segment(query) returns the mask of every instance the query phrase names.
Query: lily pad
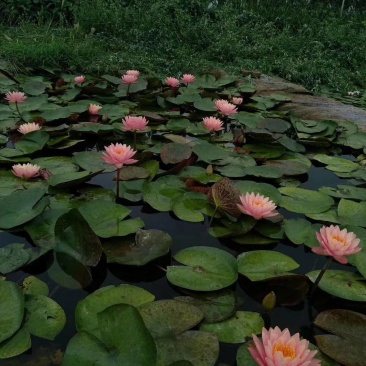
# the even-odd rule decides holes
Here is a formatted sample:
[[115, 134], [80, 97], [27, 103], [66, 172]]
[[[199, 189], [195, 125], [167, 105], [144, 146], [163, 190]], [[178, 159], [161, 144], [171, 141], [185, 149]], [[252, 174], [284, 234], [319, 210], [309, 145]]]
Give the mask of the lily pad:
[[49, 134], [43, 131], [34, 131], [29, 133], [25, 135], [23, 135], [19, 142], [15, 143], [15, 148], [20, 151], [24, 154], [31, 154], [37, 151], [42, 150], [44, 146], [45, 146], [49, 139]]
[[229, 343], [241, 343], [252, 337], [252, 334], [260, 334], [264, 326], [264, 322], [260, 314], [255, 312], [237, 311], [234, 316], [228, 319], [218, 323], [212, 324], [204, 324], [200, 326], [200, 330], [210, 332], [217, 334], [218, 338], [220, 342]]
[[186, 144], [181, 144], [172, 142], [164, 145], [161, 151], [161, 158], [165, 165], [166, 164], [175, 164], [180, 162], [183, 160], [187, 159], [191, 156], [192, 152], [192, 149], [190, 145]]
[[24, 244], [11, 244], [4, 247], [0, 248], [0, 273], [5, 274], [15, 271], [21, 267], [29, 261], [30, 255], [26, 249], [24, 249]]
[[198, 247], [192, 247], [182, 250], [174, 256], [174, 259], [186, 266], [169, 266], [167, 269], [167, 277], [170, 282], [175, 285], [187, 289], [199, 291], [212, 291], [222, 289], [231, 285], [237, 280], [238, 272], [238, 267], [235, 258], [230, 254], [222, 250], [209, 247], [202, 246]]
[[6, 359], [12, 357], [18, 356], [26, 351], [31, 348], [31, 340], [29, 332], [23, 328], [21, 328], [11, 337], [4, 341], [0, 345], [0, 359]]
[[240, 273], [247, 277], [252, 281], [259, 281], [279, 276], [287, 275], [291, 271], [298, 268], [299, 264], [290, 257], [279, 252], [259, 250], [260, 251], [253, 251], [242, 253], [238, 258], [238, 269]]
[[343, 224], [357, 225], [362, 227], [366, 227], [366, 223], [364, 218], [366, 217], [366, 202], [359, 203], [349, 200], [341, 199], [338, 206], [338, 215], [341, 222]]

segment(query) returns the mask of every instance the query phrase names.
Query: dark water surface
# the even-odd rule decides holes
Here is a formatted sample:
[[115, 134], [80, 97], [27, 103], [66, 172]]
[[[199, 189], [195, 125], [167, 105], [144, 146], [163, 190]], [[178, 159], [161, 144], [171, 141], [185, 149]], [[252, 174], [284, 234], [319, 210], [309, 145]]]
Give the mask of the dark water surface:
[[[67, 317], [67, 322], [65, 328], [54, 341], [48, 341], [32, 336], [32, 349], [26, 353], [13, 359], [0, 361], [1, 365], [7, 366], [20, 365], [50, 365], [54, 363], [42, 363], [36, 354], [56, 354], [59, 349], [64, 351], [70, 338], [76, 334], [74, 311], [78, 302], [98, 287], [126, 283], [142, 287], [156, 296], [156, 300], [167, 299], [182, 295], [178, 289], [169, 284], [163, 271], [153, 265], [146, 268], [133, 268], [114, 264], [97, 266], [96, 282], [88, 289], [72, 290], [61, 287], [50, 279], [47, 273], [32, 273], [49, 285], [51, 297], [63, 307]], [[125, 205], [132, 210], [131, 217], [141, 217], [145, 224], [145, 229], [158, 229], [168, 232], [173, 238], [172, 256], [185, 247], [205, 245], [219, 248], [227, 251], [236, 256], [249, 249], [273, 249], [287, 254], [301, 265], [297, 272], [303, 274], [316, 269], [322, 269], [327, 258], [313, 254], [305, 245], [297, 246], [282, 242], [272, 245], [258, 246], [234, 245], [222, 242], [207, 233], [208, 219], [203, 223], [190, 223], [179, 220], [168, 213], [155, 212], [148, 207], [139, 205], [131, 206]], [[263, 315], [267, 326], [278, 326], [282, 329], [289, 328], [291, 333], [299, 332], [304, 337], [313, 342], [313, 335], [321, 331], [312, 327], [312, 319], [318, 311], [329, 308], [346, 307], [365, 312], [365, 305], [343, 301], [334, 298], [318, 290], [316, 309], [312, 309], [310, 314], [307, 299], [294, 307], [277, 307], [269, 314]], [[323, 168], [312, 167], [308, 175], [308, 180], [300, 186], [304, 188], [316, 189], [322, 186], [334, 187], [338, 184], [347, 184], [347, 180], [342, 180], [333, 173]], [[263, 306], [245, 292], [246, 286], [245, 282], [239, 274], [239, 279], [234, 288], [241, 301], [241, 305], [238, 310], [253, 311], [263, 313]], [[217, 364], [224, 363], [235, 366], [237, 348], [241, 345], [220, 344], [221, 353]], [[114, 174], [104, 174], [93, 178], [90, 183], [110, 189], [114, 188], [115, 184], [112, 179]], [[26, 243], [30, 245], [26, 238], [8, 233], [0, 233], [0, 247], [12, 243]], [[20, 284], [30, 274], [19, 271], [8, 276], [9, 279]], [[304, 216], [293, 214], [281, 209], [280, 212], [287, 218]], [[341, 268], [352, 271], [353, 267], [346, 267], [333, 263], [332, 269]], [[32, 358], [38, 359], [33, 363]]]

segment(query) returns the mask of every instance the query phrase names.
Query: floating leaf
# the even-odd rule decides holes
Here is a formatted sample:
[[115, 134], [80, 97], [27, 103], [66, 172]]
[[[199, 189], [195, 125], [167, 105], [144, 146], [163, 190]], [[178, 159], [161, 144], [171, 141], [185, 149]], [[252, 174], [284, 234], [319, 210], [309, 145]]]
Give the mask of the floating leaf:
[[169, 266], [167, 269], [167, 277], [170, 282], [175, 285], [187, 289], [199, 291], [212, 291], [221, 289], [229, 286], [237, 280], [238, 273], [236, 260], [231, 254], [219, 249], [202, 246], [200, 247], [192, 247], [182, 250], [175, 255], [174, 259], [186, 266]]
[[366, 227], [366, 223], [364, 219], [366, 216], [366, 202], [359, 203], [345, 199], [341, 199], [338, 206], [338, 215], [341, 223], [344, 224], [357, 225], [362, 227]]
[[80, 301], [78, 303], [75, 310], [75, 319], [78, 332], [86, 332], [93, 335], [98, 338], [101, 339], [100, 331], [97, 316], [97, 314], [113, 305], [120, 304], [128, 304], [137, 307], [150, 302], [154, 300], [154, 295], [147, 291], [141, 288], [126, 284], [115, 286], [112, 285], [100, 288]]
[[258, 281], [275, 277], [287, 275], [291, 271], [299, 267], [299, 264], [290, 257], [279, 252], [259, 250], [261, 251], [254, 251], [242, 253], [238, 258], [238, 269], [240, 273], [247, 277], [252, 281]]
[[31, 154], [37, 151], [42, 150], [44, 146], [45, 146], [49, 139], [49, 134], [43, 131], [34, 131], [29, 133], [25, 135], [23, 135], [19, 142], [15, 143], [15, 148], [25, 154]]
[[169, 253], [172, 245], [172, 239], [170, 235], [165, 232], [158, 230], [153, 229], [149, 230], [138, 230], [136, 234], [135, 238], [128, 237], [124, 240], [112, 240], [104, 243], [103, 249], [107, 257], [108, 262], [130, 265], [142, 266], [156, 259]]
[[281, 201], [282, 196], [281, 195], [277, 188], [272, 185], [265, 183], [260, 183], [248, 180], [244, 180], [242, 181], [236, 182], [236, 185], [239, 189], [241, 194], [244, 195], [247, 193], [258, 193], [265, 196], [265, 197], [269, 197], [274, 203], [279, 204]]
[[0, 248], [0, 273], [5, 274], [15, 271], [21, 267], [28, 262], [30, 255], [26, 249], [24, 249], [24, 244], [11, 244], [4, 247]]
[[234, 316], [228, 319], [218, 323], [212, 324], [204, 324], [200, 326], [200, 330], [210, 332], [217, 334], [220, 342], [229, 343], [241, 343], [245, 341], [253, 335], [251, 334], [260, 334], [264, 326], [264, 322], [260, 314], [255, 312], [237, 311]]
[[183, 160], [187, 159], [191, 156], [192, 152], [192, 149], [190, 145], [177, 143], [172, 142], [164, 145], [160, 153], [161, 154], [161, 158], [164, 164], [175, 164], [180, 162]]
[[0, 344], [0, 359], [4, 359], [17, 356], [23, 353], [31, 348], [31, 340], [29, 332], [23, 328], [19, 329], [11, 338], [9, 338]]
[[36, 277], [32, 276], [29, 276], [23, 280], [22, 286], [22, 290], [24, 294], [33, 295], [39, 295], [48, 296], [49, 292], [49, 289], [47, 284], [41, 280]]
[[310, 222], [306, 220], [301, 218], [296, 218], [298, 219], [289, 219], [285, 220], [284, 229], [285, 229], [285, 233], [289, 240], [295, 244], [303, 244], [311, 233], [312, 233], [312, 227]]
[[358, 187], [343, 185], [337, 185], [337, 188], [331, 187], [323, 187], [319, 188], [319, 191], [333, 197], [340, 198], [344, 198], [357, 200], [366, 201], [366, 188], [362, 188]]

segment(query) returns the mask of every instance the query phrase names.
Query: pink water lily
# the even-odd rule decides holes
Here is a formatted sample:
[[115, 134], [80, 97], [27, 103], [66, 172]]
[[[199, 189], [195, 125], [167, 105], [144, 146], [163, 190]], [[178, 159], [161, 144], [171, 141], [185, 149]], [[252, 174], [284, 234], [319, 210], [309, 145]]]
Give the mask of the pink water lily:
[[180, 83], [179, 80], [173, 77], [167, 77], [164, 82], [164, 83], [172, 88], [179, 88]]
[[33, 123], [25, 123], [21, 125], [20, 126], [18, 129], [19, 132], [24, 135], [25, 134], [35, 131], [37, 131], [41, 129], [41, 126], [39, 124]]
[[140, 73], [138, 70], [127, 70], [125, 74], [128, 75], [132, 75], [138, 77], [139, 77]]
[[309, 348], [309, 341], [300, 339], [299, 332], [292, 336], [291, 335], [288, 328], [282, 331], [277, 327], [268, 329], [262, 328], [262, 341], [255, 335], [253, 335], [253, 339], [254, 343], [249, 346], [249, 351], [256, 363], [260, 366], [321, 366], [321, 361], [315, 358], [317, 351], [311, 351]]
[[232, 103], [236, 105], [239, 105], [243, 103], [243, 98], [239, 97], [233, 97], [232, 99]]
[[112, 144], [106, 147], [103, 153], [102, 158], [106, 163], [114, 165], [117, 169], [121, 169], [123, 165], [127, 165], [135, 163], [139, 161], [131, 158], [138, 152], [134, 150], [129, 146], [125, 144], [118, 143], [114, 144]]
[[216, 100], [215, 104], [215, 108], [222, 114], [225, 115], [230, 115], [238, 113], [237, 108], [234, 104], [229, 103], [227, 100], [222, 99], [220, 100]]
[[206, 117], [204, 118], [203, 119], [203, 126], [210, 131], [219, 131], [224, 129], [223, 125], [223, 121], [215, 117]]
[[321, 246], [312, 248], [312, 251], [317, 254], [327, 256], [331, 256], [337, 261], [342, 264], [347, 264], [348, 262], [346, 256], [358, 253], [363, 249], [359, 246], [360, 240], [353, 232], [349, 232], [345, 229], [341, 230], [339, 226], [335, 226], [331, 225], [330, 227], [323, 226], [320, 230], [321, 231], [316, 233], [316, 236]]
[[127, 131], [146, 131], [148, 130], [147, 123], [148, 125], [148, 121], [145, 117], [139, 116], [127, 116], [122, 120], [123, 126], [122, 125], [122, 130]]
[[129, 85], [137, 83], [139, 77], [134, 74], [126, 74], [121, 77], [122, 81], [123, 84], [127, 84]]
[[85, 82], [86, 79], [85, 76], [81, 75], [74, 78], [75, 83], [80, 84], [80, 85]]
[[33, 164], [28, 163], [26, 164], [16, 164], [12, 166], [12, 173], [16, 176], [23, 179], [28, 179], [33, 178], [39, 176], [40, 170], [40, 166]]
[[8, 92], [7, 94], [6, 92], [5, 98], [8, 102], [9, 103], [24, 103], [27, 98], [27, 96], [22, 92]]
[[191, 74], [184, 74], [181, 79], [182, 83], [189, 84], [194, 82], [195, 80], [195, 76]]
[[269, 198], [259, 194], [252, 193], [248, 193], [239, 197], [241, 202], [242, 203], [237, 205], [240, 211], [245, 214], [249, 215], [253, 217], [257, 220], [264, 218], [268, 218], [273, 217], [278, 215], [278, 211], [275, 211], [276, 205]]
[[90, 113], [88, 114], [94, 115], [98, 115], [100, 110], [102, 109], [102, 106], [101, 106], [94, 104], [90, 104], [88, 112]]

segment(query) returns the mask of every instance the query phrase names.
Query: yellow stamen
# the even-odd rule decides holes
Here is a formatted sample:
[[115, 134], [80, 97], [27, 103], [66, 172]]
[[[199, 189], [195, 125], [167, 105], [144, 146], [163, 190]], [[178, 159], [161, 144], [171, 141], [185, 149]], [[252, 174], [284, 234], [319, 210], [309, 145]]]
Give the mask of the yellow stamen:
[[338, 235], [332, 235], [332, 239], [336, 240], [337, 241], [344, 246], [345, 244], [346, 246], [346, 242], [344, 238]]
[[280, 352], [282, 353], [284, 357], [291, 358], [292, 360], [296, 358], [296, 355], [295, 348], [291, 346], [284, 344], [279, 343], [275, 343], [273, 350], [273, 354], [275, 354], [275, 352]]

